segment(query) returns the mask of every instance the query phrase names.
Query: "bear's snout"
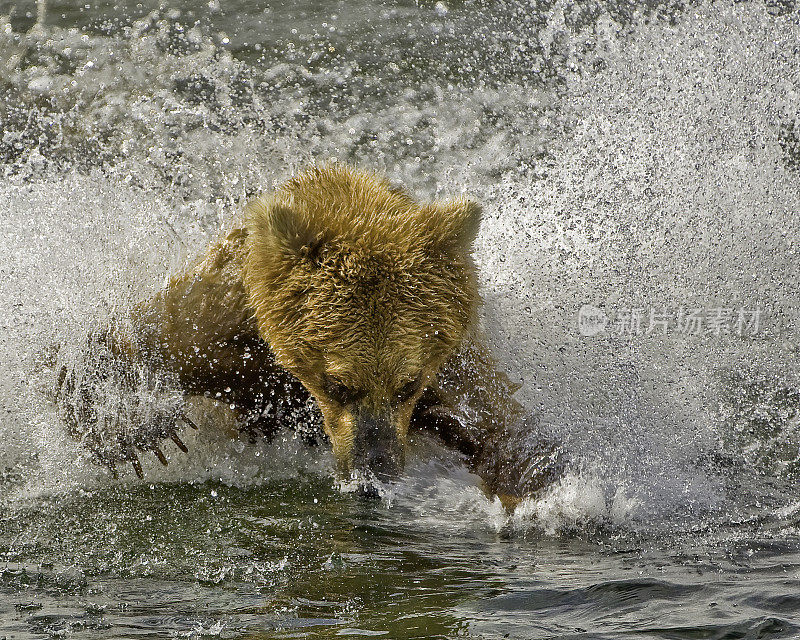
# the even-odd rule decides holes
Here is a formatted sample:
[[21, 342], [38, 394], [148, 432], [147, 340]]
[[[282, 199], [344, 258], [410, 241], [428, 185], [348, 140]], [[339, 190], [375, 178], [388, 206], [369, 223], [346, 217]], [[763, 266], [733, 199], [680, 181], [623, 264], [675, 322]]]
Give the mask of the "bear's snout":
[[384, 481], [392, 479], [398, 476], [404, 465], [404, 451], [395, 426], [391, 410], [374, 412], [361, 410], [355, 414], [355, 436], [353, 446], [353, 462], [355, 470], [374, 474], [379, 480]]

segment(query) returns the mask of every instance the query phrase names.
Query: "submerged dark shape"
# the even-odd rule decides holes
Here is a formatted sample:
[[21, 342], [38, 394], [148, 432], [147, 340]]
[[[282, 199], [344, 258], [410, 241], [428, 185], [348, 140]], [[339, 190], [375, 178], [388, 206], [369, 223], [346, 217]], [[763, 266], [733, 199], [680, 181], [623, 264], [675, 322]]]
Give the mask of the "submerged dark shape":
[[540, 436], [513, 397], [515, 389], [494, 364], [477, 329], [478, 292], [471, 250], [480, 222], [480, 206], [467, 199], [421, 205], [383, 178], [337, 165], [311, 169], [248, 205], [246, 224], [215, 244], [193, 265], [152, 298], [132, 310], [129, 324], [113, 321], [89, 341], [85, 361], [78, 367], [60, 372], [58, 403], [72, 434], [83, 440], [99, 461], [111, 466], [126, 460], [142, 475], [136, 450], [151, 451], [164, 463], [160, 442], [168, 438], [186, 452], [175, 425], [188, 419], [183, 409], [184, 396], [206, 395], [234, 409], [242, 432], [270, 437], [314, 405], [321, 411], [324, 432], [332, 445], [341, 477], [367, 472], [382, 480], [395, 478], [403, 469], [409, 428], [431, 432], [462, 453], [491, 493], [500, 495], [507, 505], [541, 490], [560, 476], [564, 468], [558, 446]]

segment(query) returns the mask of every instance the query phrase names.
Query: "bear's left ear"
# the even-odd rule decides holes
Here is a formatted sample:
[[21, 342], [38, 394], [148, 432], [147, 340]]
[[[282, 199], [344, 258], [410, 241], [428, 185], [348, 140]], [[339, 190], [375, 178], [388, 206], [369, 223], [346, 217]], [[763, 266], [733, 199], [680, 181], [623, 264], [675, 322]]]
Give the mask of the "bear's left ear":
[[466, 199], [458, 199], [446, 203], [432, 205], [432, 210], [427, 221], [428, 228], [437, 247], [447, 253], [469, 253], [479, 230], [482, 217], [482, 208], [477, 202]]
[[250, 202], [245, 209], [248, 233], [262, 248], [289, 258], [314, 260], [314, 255], [322, 241], [320, 234], [316, 233], [307, 217], [294, 210], [285, 203], [269, 198], [260, 197]]

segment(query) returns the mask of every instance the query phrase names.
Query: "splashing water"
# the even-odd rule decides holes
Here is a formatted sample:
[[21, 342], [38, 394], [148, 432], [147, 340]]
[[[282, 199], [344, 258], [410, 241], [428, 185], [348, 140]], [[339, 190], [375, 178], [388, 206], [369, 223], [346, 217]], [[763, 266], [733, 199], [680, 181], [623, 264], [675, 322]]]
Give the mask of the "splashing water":
[[[783, 137], [798, 124], [796, 22], [765, 21], [762, 7], [713, 5], [692, 9], [691, 18], [670, 26], [650, 26], [643, 17], [621, 39], [620, 26], [601, 18], [593, 31], [591, 47], [579, 57], [597, 73], [576, 72], [565, 77], [562, 136], [553, 145], [545, 178], [527, 181], [516, 178], [488, 188], [493, 217], [484, 229], [482, 262], [488, 306], [495, 321], [494, 337], [500, 352], [509, 354], [509, 370], [524, 381], [523, 395], [579, 450], [599, 459], [608, 488], [634, 484], [642, 518], [660, 517], [673, 508], [710, 506], [719, 495], [706, 467], [696, 460], [725, 451], [736, 473], [771, 474], [778, 468], [750, 464], [771, 454], [737, 448], [720, 413], [731, 410], [730, 400], [761, 384], [796, 395], [799, 312], [796, 290], [800, 197], [797, 173]], [[797, 468], [796, 400], [790, 402], [779, 430], [786, 446], [782, 459]], [[608, 322], [600, 333], [587, 335], [578, 324], [582, 305], [594, 306]], [[698, 324], [680, 326], [680, 314], [700, 309]], [[768, 450], [770, 443], [763, 439], [751, 445]], [[783, 478], [792, 485], [797, 475], [787, 472]], [[760, 313], [758, 330], [751, 324], [755, 313]], [[725, 323], [712, 323], [720, 309]], [[748, 326], [738, 326], [741, 311]]]
[[[204, 618], [176, 586], [169, 592], [191, 614], [160, 618], [161, 628], [188, 637], [236, 635], [243, 629], [274, 633], [306, 624], [351, 624], [415, 638], [369, 606], [368, 573], [393, 586], [433, 636], [454, 634], [460, 623], [483, 638], [503, 634], [481, 615], [483, 599], [506, 611], [511, 628], [540, 614], [562, 628], [603, 628], [567, 609], [519, 607], [499, 594], [524, 590], [517, 564], [541, 576], [555, 599], [611, 605], [574, 574], [559, 597], [561, 568], [489, 551], [497, 535], [522, 542], [532, 536], [564, 562], [581, 564], [582, 550], [561, 558], [557, 541], [570, 536], [617, 547], [702, 544], [721, 549], [708, 566], [767, 556], [756, 540], [773, 539], [784, 565], [795, 567], [800, 467], [800, 306], [797, 295], [800, 229], [800, 23], [790, 5], [710, 3], [649, 9], [622, 4], [559, 3], [314, 4], [256, 9], [240, 3], [168, 10], [137, 4], [120, 20], [99, 6], [85, 12], [51, 7], [44, 21], [14, 13], [0, 20], [0, 300], [0, 439], [3, 588], [22, 594], [32, 579], [60, 603], [80, 592], [87, 576], [100, 576], [107, 592], [133, 591], [137, 580], [196, 579], [217, 607]], [[145, 481], [109, 479], [66, 435], [47, 397], [55, 376], [47, 362], [52, 344], [65, 345], [59, 357], [69, 362], [92, 327], [151, 294], [239, 215], [243, 199], [282, 180], [311, 159], [332, 157], [385, 171], [423, 198], [468, 192], [484, 201], [485, 217], [476, 249], [482, 280], [484, 329], [509, 375], [523, 384], [518, 397], [565, 446], [572, 469], [557, 486], [510, 517], [483, 493], [455, 456], [424, 440], [416, 443], [404, 480], [388, 489], [381, 504], [365, 507], [333, 486], [328, 452], [308, 449], [291, 435], [254, 445], [203, 431], [183, 434], [191, 455], [172, 451], [169, 468], [145, 460]], [[447, 614], [423, 614], [395, 573], [399, 560], [440, 599], [433, 606]], [[71, 615], [87, 628], [113, 618], [102, 603]], [[762, 622], [743, 609], [728, 631], [748, 634]], [[776, 608], [763, 638], [793, 633]], [[210, 401], [197, 408], [199, 421], [231, 419]], [[75, 577], [31, 565], [44, 562], [82, 567]], [[303, 600], [303, 589], [333, 595], [336, 606]], [[244, 603], [235, 609], [216, 585], [232, 586]], [[60, 626], [31, 611], [45, 633], [67, 632]], [[615, 580], [631, 567], [603, 558]], [[453, 584], [465, 584], [468, 602], [451, 596]], [[740, 598], [711, 591], [702, 603]], [[246, 622], [267, 611], [270, 622], [259, 628]], [[479, 560], [465, 539], [485, 545]], [[440, 566], [441, 583], [424, 573]], [[515, 637], [532, 637], [524, 624]]]
[[[717, 472], [697, 461], [723, 452], [740, 472], [766, 440], [737, 451], [736, 416], [722, 417], [720, 405], [755, 379], [787, 391], [796, 388], [797, 306], [794, 301], [798, 195], [792, 137], [797, 125], [796, 23], [754, 6], [700, 6], [673, 25], [642, 15], [621, 24], [602, 12], [589, 19], [558, 3], [547, 14], [528, 62], [556, 66], [556, 78], [523, 77], [513, 65], [499, 80], [480, 74], [477, 92], [454, 86], [455, 99], [434, 93], [450, 70], [418, 45], [394, 84], [406, 88], [404, 99], [377, 94], [367, 110], [359, 102], [359, 84], [393, 86], [376, 68], [375, 51], [357, 50], [362, 72], [356, 80], [340, 58], [319, 62], [318, 42], [344, 38], [338, 28], [298, 38], [308, 56], [275, 46], [253, 66], [221, 46], [226, 37], [183, 22], [180, 12], [152, 13], [128, 26], [111, 25], [109, 35], [39, 27], [21, 36], [6, 22], [4, 47], [10, 71], [4, 114], [5, 200], [9, 205], [8, 235], [10, 321], [25, 335], [10, 332], [4, 352], [19, 383], [3, 385], [10, 418], [6, 467], [37, 452], [30, 425], [35, 423], [56, 467], [64, 456], [58, 426], [24, 387], [39, 375], [37, 391], [49, 382], [31, 359], [53, 341], [75, 346], [94, 323], [149, 293], [236, 216], [241, 197], [268, 186], [309, 155], [306, 149], [393, 169], [425, 195], [436, 176], [482, 197], [488, 209], [478, 248], [491, 339], [512, 376], [524, 382], [522, 397], [568, 445], [578, 468], [599, 467], [598, 488], [611, 501], [619, 490], [640, 506], [627, 515], [649, 521], [681, 511], [714, 506], [724, 494]], [[373, 131], [385, 135], [401, 110], [411, 148], [427, 135], [436, 140], [436, 158], [422, 158], [390, 138], [364, 143]], [[608, 325], [597, 335], [582, 335], [577, 321], [583, 304], [599, 309]], [[760, 313], [758, 332], [740, 336], [737, 313]], [[697, 309], [706, 315], [697, 326], [679, 326], [679, 313]], [[727, 313], [722, 329], [701, 326], [717, 308]], [[438, 12], [443, 24], [465, 28], [469, 17]], [[784, 445], [783, 463], [794, 470], [793, 449]], [[793, 441], [792, 419], [787, 416], [781, 436]], [[455, 125], [472, 109], [476, 127]], [[323, 114], [334, 94], [342, 103], [337, 111]], [[390, 29], [392, 47], [407, 35]], [[312, 133], [300, 133], [304, 122], [313, 122]], [[501, 12], [486, 20], [503, 26]], [[524, 124], [508, 113], [526, 113]]]

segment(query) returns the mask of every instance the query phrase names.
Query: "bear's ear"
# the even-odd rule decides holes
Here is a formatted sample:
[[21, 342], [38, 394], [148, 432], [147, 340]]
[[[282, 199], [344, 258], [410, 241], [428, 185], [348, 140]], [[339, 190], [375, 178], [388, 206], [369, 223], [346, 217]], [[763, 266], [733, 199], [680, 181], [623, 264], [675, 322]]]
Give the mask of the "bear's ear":
[[433, 205], [431, 213], [427, 220], [429, 231], [432, 234], [435, 246], [446, 253], [456, 253], [465, 254], [470, 252], [474, 241], [478, 233], [482, 217], [482, 208], [477, 202], [465, 199], [458, 199], [447, 203]]
[[285, 203], [265, 198], [257, 198], [246, 206], [246, 213], [248, 232], [254, 235], [259, 244], [287, 257], [305, 259], [315, 262], [322, 240], [320, 234], [315, 231], [307, 217], [297, 212]]

